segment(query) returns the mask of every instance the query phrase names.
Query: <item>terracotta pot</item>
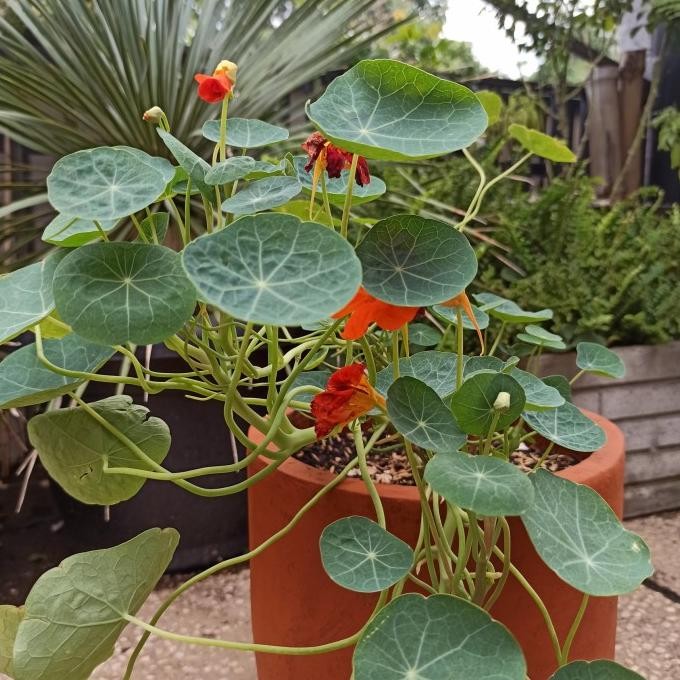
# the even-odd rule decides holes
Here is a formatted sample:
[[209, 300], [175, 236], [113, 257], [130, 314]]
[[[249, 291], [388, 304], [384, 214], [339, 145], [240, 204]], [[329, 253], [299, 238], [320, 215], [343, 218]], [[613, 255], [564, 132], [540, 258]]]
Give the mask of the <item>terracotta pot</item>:
[[[374, 516], [371, 502], [360, 479], [347, 479], [324, 497], [299, 523], [293, 530], [251, 562], [251, 599], [253, 634], [256, 642], [292, 646], [318, 645], [350, 636], [362, 627], [372, 610], [377, 596], [350, 592], [334, 584], [323, 571], [318, 546], [321, 531], [331, 522], [350, 515]], [[256, 546], [287, 524], [299, 508], [332, 479], [331, 473], [311, 467], [294, 459], [290, 459], [249, 491], [249, 528], [251, 548]], [[512, 631], [525, 652], [531, 680], [547, 680], [556, 667], [551, 644], [542, 619], [535, 605], [518, 583], [510, 576], [502, 594], [490, 613]], [[539, 558], [518, 518], [510, 518], [512, 534], [512, 560], [540, 595], [550, 612], [561, 641], [565, 637], [581, 601], [581, 594], [559, 579]], [[602, 495], [620, 518], [623, 503], [624, 437], [614, 424], [600, 416], [585, 412], [606, 430], [607, 442], [604, 447], [559, 475], [575, 482], [586, 484]], [[346, 680], [350, 677], [352, 648], [321, 655], [300, 657], [259, 654], [257, 660], [258, 680]], [[613, 658], [617, 618], [617, 597], [591, 597], [584, 619], [572, 647], [572, 659]], [[389, 530], [412, 545], [417, 541], [421, 510], [414, 486], [378, 485], [385, 510]], [[261, 459], [252, 465], [251, 474], [261, 469], [267, 462]], [[255, 441], [263, 439], [259, 433], [251, 431], [250, 436]]]

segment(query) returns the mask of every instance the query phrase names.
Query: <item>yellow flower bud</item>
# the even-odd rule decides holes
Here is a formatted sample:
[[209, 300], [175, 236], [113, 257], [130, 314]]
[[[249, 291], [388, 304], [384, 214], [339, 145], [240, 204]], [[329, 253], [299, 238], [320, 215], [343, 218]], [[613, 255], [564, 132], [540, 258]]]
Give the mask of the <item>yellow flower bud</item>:
[[503, 410], [507, 410], [510, 406], [510, 393], [502, 391], [498, 393], [497, 397], [493, 405], [493, 408], [498, 411]]
[[154, 106], [144, 112], [143, 116], [143, 120], [157, 125], [161, 124], [164, 114], [163, 110], [159, 106]]
[[214, 76], [222, 75], [226, 77], [234, 83], [235, 83], [236, 79], [236, 75], [238, 68], [237, 64], [233, 62], [226, 60], [222, 60], [215, 69], [213, 73]]

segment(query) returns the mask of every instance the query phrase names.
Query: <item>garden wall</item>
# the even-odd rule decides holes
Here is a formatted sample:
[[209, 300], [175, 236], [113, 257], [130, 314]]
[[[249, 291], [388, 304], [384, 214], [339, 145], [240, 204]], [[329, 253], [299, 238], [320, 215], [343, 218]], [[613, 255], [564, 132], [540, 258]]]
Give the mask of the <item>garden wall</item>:
[[[633, 346], [614, 349], [626, 364], [626, 377], [621, 380], [584, 376], [577, 381], [574, 391], [574, 400], [577, 405], [600, 413], [615, 422], [624, 432], [626, 439], [626, 473], [625, 516], [630, 517], [680, 507], [680, 340], [665, 345], [653, 346]], [[570, 376], [574, 373], [575, 355], [545, 355], [541, 365], [541, 373], [545, 375], [559, 373]]]

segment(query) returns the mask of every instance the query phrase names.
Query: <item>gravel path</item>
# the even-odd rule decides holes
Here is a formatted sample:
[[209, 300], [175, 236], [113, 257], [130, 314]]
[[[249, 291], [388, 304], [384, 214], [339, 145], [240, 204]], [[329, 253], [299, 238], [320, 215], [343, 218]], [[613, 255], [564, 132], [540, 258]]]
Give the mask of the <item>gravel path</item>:
[[[640, 534], [650, 543], [657, 569], [650, 587], [642, 587], [634, 594], [621, 598], [617, 658], [624, 664], [638, 671], [648, 680], [673, 680], [680, 677], [680, 528], [680, 511], [629, 521], [627, 526]], [[247, 568], [216, 576], [192, 589], [162, 620], [167, 629], [226, 639], [246, 640], [250, 637], [248, 600], [249, 574]], [[149, 642], [136, 667], [135, 680], [257, 680], [252, 654], [178, 645], [156, 639]], [[94, 680], [120, 680], [128, 655], [138, 636], [136, 631], [128, 629], [119, 642], [115, 656], [92, 675]], [[141, 616], [148, 616], [163, 598], [181, 579], [177, 577], [167, 577], [145, 606]], [[302, 678], [298, 680], [318, 680]]]

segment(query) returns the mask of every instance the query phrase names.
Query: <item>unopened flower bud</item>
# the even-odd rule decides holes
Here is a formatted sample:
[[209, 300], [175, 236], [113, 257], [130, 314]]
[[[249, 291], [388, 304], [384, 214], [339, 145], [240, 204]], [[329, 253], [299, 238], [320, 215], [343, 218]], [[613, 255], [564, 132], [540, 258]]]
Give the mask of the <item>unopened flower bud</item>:
[[214, 71], [212, 75], [217, 76], [222, 75], [228, 78], [232, 83], [236, 83], [236, 76], [238, 68], [237, 64], [228, 60], [222, 60], [217, 66]]
[[507, 392], [501, 391], [503, 392], [499, 392], [493, 405], [494, 410], [500, 411], [503, 410], [507, 410], [510, 406], [510, 394]]
[[154, 106], [144, 112], [143, 116], [143, 120], [157, 125], [161, 124], [164, 114], [163, 110], [158, 106]]

